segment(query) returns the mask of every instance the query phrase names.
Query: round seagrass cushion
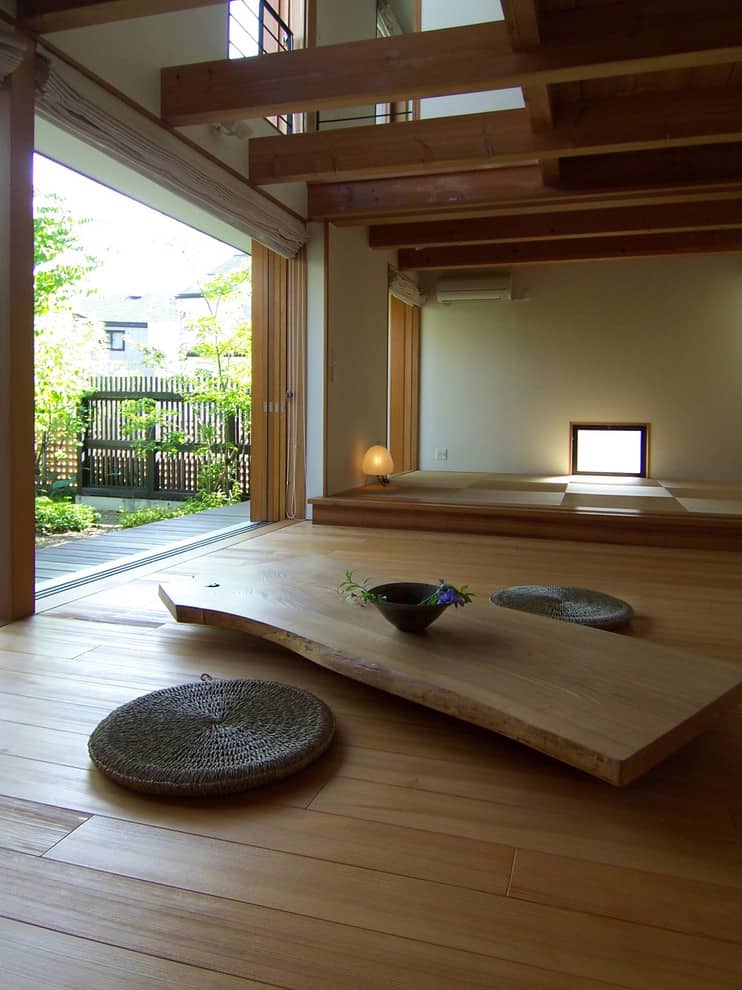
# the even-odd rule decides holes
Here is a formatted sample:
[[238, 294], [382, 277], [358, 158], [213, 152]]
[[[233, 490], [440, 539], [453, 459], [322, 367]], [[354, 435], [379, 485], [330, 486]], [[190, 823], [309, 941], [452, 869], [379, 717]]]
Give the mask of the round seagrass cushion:
[[531, 585], [533, 586], [516, 586], [504, 589], [491, 595], [490, 599], [495, 605], [529, 612], [569, 622], [610, 630], [628, 621], [633, 615], [633, 608], [624, 601], [606, 594], [585, 589], [572, 587]]
[[238, 792], [280, 780], [308, 766], [326, 750], [334, 734], [334, 717], [326, 704], [312, 694], [292, 686], [273, 681], [243, 679], [225, 680], [207, 679], [149, 693], [116, 709], [97, 726], [89, 740], [89, 753], [94, 764], [109, 778], [128, 788], [149, 793], [188, 796], [211, 796]]

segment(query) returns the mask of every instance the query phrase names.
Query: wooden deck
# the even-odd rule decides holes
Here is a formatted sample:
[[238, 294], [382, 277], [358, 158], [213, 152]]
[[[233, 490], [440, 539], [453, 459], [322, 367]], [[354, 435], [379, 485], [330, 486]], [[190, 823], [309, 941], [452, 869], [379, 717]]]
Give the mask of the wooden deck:
[[250, 502], [244, 502], [140, 526], [75, 540], [59, 546], [40, 548], [36, 554], [36, 591], [48, 591], [73, 575], [100, 576], [112, 567], [116, 567], [126, 560], [143, 560], [153, 552], [188, 543], [213, 533], [226, 535], [250, 524]]
[[[321, 669], [277, 647], [228, 630], [176, 625], [157, 599], [157, 584], [193, 573], [190, 560], [169, 566], [0, 629], [0, 948], [5, 982], [16, 990], [148, 990], [153, 987], [232, 990], [737, 990], [742, 983], [742, 711], [737, 711], [634, 784], [619, 791], [518, 744]], [[236, 544], [208, 555], [212, 565], [292, 560], [306, 553], [323, 553], [371, 574], [466, 581], [479, 597], [500, 586], [539, 581], [597, 587], [630, 601], [637, 611], [629, 635], [739, 662], [742, 633], [740, 559], [733, 553], [302, 526], [257, 531]], [[272, 677], [310, 689], [329, 703], [338, 717], [339, 737], [319, 763], [288, 782], [242, 797], [204, 803], [154, 799], [123, 791], [91, 769], [86, 750], [87, 734], [114, 707], [146, 691], [196, 679], [204, 670], [216, 676]]]

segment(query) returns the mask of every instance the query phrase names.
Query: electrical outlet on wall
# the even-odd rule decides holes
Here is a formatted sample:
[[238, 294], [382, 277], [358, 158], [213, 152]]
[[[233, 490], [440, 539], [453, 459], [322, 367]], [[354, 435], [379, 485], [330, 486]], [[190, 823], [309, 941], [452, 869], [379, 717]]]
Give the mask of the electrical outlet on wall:
[[448, 457], [448, 452], [447, 448], [435, 448], [434, 459], [438, 461], [446, 461]]

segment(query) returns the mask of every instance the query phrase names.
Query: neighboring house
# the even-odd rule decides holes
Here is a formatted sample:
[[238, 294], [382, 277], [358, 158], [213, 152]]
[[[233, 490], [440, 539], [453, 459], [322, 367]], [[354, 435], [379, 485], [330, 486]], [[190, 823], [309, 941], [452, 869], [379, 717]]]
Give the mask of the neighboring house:
[[[195, 364], [199, 359], [190, 352], [195, 339], [193, 325], [198, 319], [212, 315], [211, 310], [203, 295], [203, 288], [214, 277], [233, 274], [250, 265], [250, 258], [242, 253], [236, 253], [175, 295], [174, 301], [178, 312], [179, 326], [178, 353], [181, 364], [184, 360], [187, 366]], [[244, 292], [239, 294], [245, 299], [239, 304], [229, 303], [229, 314], [234, 322], [251, 322], [251, 294], [248, 286]]]
[[[210, 314], [201, 289], [214, 276], [231, 274], [250, 262], [243, 253], [236, 253], [173, 297], [150, 294], [93, 295], [80, 298], [74, 304], [77, 319], [96, 325], [100, 332], [100, 344], [105, 354], [97, 357], [115, 373], [145, 375], [178, 374], [187, 362], [194, 335], [190, 325], [199, 318]], [[244, 304], [232, 307], [231, 312], [235, 320], [250, 321], [250, 295], [245, 292], [246, 300]], [[161, 361], [149, 362], [147, 350], [157, 351], [162, 357]]]
[[173, 300], [165, 296], [129, 294], [113, 296], [91, 296], [75, 302], [75, 309], [81, 318], [94, 323], [100, 332], [100, 340], [104, 353], [104, 361], [120, 369], [119, 373], [141, 374], [156, 374], [158, 369], [150, 367], [146, 358], [146, 348], [155, 348], [163, 352], [168, 359], [176, 360], [180, 337], [180, 324], [178, 310]]

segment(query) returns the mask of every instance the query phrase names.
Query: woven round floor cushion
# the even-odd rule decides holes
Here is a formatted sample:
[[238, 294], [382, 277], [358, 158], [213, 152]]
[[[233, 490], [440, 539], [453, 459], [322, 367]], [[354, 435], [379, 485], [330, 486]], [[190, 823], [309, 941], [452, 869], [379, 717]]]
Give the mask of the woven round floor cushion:
[[225, 680], [209, 679], [152, 692], [119, 707], [100, 723], [89, 738], [89, 754], [96, 767], [113, 780], [130, 789], [155, 794], [191, 796], [208, 796], [235, 793], [280, 780], [305, 768], [328, 748], [334, 733], [334, 717], [325, 703], [302, 689], [272, 681], [243, 679]]
[[490, 600], [496, 605], [528, 612], [560, 620], [603, 629], [611, 629], [626, 623], [633, 615], [633, 608], [624, 601], [606, 594], [585, 589], [572, 587], [531, 585], [533, 586], [514, 586], [492, 594]]

